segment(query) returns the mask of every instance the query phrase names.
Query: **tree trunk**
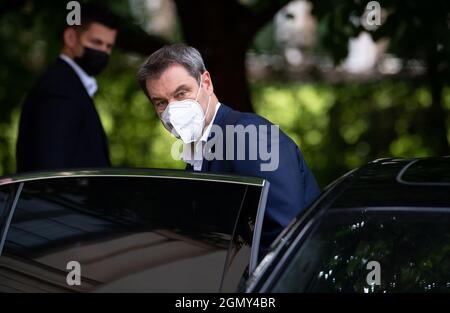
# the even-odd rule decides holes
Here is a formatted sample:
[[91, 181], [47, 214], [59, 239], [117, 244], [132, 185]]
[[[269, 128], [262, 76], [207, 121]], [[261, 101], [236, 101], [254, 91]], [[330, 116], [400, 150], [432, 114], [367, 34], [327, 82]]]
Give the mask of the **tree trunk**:
[[243, 13], [239, 4], [234, 1], [208, 0], [180, 0], [176, 3], [186, 42], [199, 50], [204, 59], [206, 67], [212, 77], [215, 92], [220, 101], [240, 111], [253, 111], [251, 100], [247, 85], [245, 59], [247, 48], [252, 39], [244, 27], [245, 23], [241, 17]]
[[[238, 44], [234, 41], [226, 38], [219, 46], [215, 47], [216, 51], [210, 55], [205, 56], [208, 71], [211, 73], [216, 94], [220, 101], [240, 111], [252, 112], [253, 110], [250, 93], [249, 92], [245, 62], [246, 52], [246, 46], [242, 43]], [[200, 51], [204, 50], [201, 46]]]

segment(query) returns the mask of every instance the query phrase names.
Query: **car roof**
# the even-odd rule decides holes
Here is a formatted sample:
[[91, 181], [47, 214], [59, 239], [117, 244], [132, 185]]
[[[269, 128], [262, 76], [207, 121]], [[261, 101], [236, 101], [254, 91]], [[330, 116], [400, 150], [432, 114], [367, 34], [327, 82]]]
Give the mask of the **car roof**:
[[347, 176], [344, 183], [346, 186], [333, 203], [332, 208], [377, 207], [395, 206], [404, 207], [450, 207], [450, 157], [430, 157], [426, 158], [400, 159], [396, 158], [379, 159], [364, 166]]
[[73, 169], [65, 170], [41, 171], [22, 173], [9, 176], [0, 177], [0, 186], [9, 184], [36, 180], [75, 177], [107, 177], [111, 176], [126, 177], [152, 177], [157, 178], [182, 179], [212, 181], [250, 185], [259, 186], [263, 186], [265, 182], [263, 178], [233, 175], [217, 174], [193, 172], [183, 170], [165, 169], [133, 168], [88, 168], [86, 169]]

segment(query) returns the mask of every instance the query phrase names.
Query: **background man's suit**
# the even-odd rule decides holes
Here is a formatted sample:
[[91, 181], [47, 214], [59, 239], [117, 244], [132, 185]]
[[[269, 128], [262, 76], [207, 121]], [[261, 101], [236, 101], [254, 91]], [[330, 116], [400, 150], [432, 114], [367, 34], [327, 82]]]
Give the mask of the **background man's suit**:
[[107, 140], [100, 120], [93, 101], [73, 68], [65, 61], [59, 58], [55, 63], [51, 65], [33, 88], [23, 104], [19, 130], [16, 155], [18, 172], [37, 170], [64, 169], [86, 167], [109, 167], [110, 163]]
[[[236, 153], [236, 147], [237, 139], [235, 135], [234, 160], [203, 160], [201, 171], [206, 172], [232, 173], [247, 176], [255, 176], [267, 179], [271, 183], [268, 196], [261, 244], [263, 249], [267, 249], [270, 244], [282, 230], [295, 217], [315, 199], [321, 192], [313, 174], [309, 169], [297, 145], [285, 134], [280, 129], [279, 134], [279, 167], [274, 171], [260, 171], [260, 163], [268, 163], [261, 160], [259, 154], [257, 160], [237, 160]], [[259, 125], [266, 125], [269, 131], [272, 123], [256, 114], [239, 112], [221, 103], [214, 120], [213, 124], [219, 126], [225, 135], [227, 125], [255, 125], [258, 129]], [[225, 138], [223, 150], [226, 156]], [[210, 139], [214, 139], [214, 134], [210, 134]], [[271, 150], [270, 141], [267, 152]], [[188, 166], [187, 170], [192, 170], [192, 166]], [[267, 138], [271, 138], [270, 132]], [[248, 139], [245, 146], [248, 147]]]

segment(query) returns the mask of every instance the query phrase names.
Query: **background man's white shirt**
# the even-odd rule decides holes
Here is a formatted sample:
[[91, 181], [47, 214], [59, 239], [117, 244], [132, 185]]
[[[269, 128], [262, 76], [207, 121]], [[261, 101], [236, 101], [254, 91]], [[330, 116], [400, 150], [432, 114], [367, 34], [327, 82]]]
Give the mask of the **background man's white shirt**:
[[80, 79], [87, 92], [91, 98], [93, 97], [96, 92], [98, 87], [96, 79], [92, 76], [89, 76], [76, 62], [66, 55], [64, 54], [60, 54], [60, 58], [70, 65], [76, 73]]

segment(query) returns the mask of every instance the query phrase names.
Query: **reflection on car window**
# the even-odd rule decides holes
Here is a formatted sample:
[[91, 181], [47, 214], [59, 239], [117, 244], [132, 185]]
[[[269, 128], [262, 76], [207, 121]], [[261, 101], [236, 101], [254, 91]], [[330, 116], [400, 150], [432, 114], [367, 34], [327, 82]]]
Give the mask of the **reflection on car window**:
[[9, 194], [10, 195], [12, 191], [11, 189], [12, 187], [8, 185], [4, 186], [0, 186], [0, 227], [1, 227], [4, 220], [6, 216], [5, 216], [9, 198]]
[[[46, 290], [55, 291], [66, 288], [66, 265], [71, 261], [78, 261], [82, 268], [83, 285], [77, 288], [87, 291], [217, 291], [224, 267], [233, 230], [245, 191], [245, 185], [183, 180], [109, 177], [53, 179], [26, 183], [16, 209], [7, 237], [4, 253], [15, 269], [25, 269], [19, 274], [14, 273], [15, 279], [21, 281], [20, 291], [39, 285]], [[40, 282], [26, 285], [33, 275], [43, 277], [46, 283]]]
[[[331, 210], [321, 223], [301, 245], [274, 288], [274, 292], [439, 292], [450, 291], [450, 213], [414, 212], [370, 213], [337, 211]], [[380, 272], [374, 273], [375, 266], [367, 268], [367, 264], [372, 261], [378, 261]], [[380, 285], [372, 284], [375, 274], [380, 278]]]

